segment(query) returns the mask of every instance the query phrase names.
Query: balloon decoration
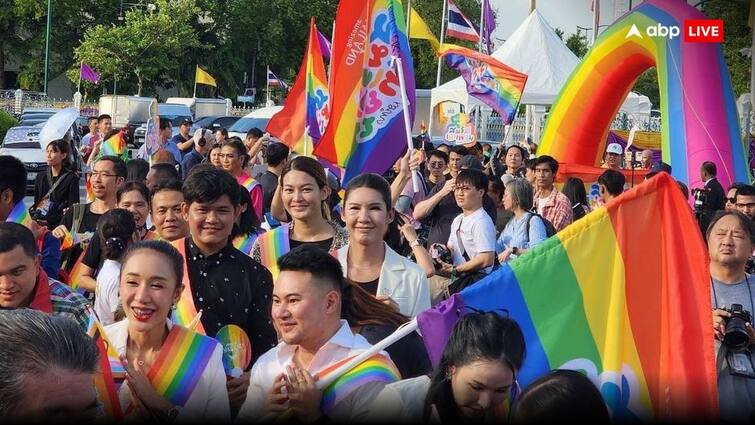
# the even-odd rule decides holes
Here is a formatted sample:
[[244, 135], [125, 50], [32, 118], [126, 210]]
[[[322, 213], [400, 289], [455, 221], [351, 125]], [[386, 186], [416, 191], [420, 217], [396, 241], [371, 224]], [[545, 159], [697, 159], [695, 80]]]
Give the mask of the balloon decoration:
[[[648, 0], [626, 14], [603, 32], [562, 89], [549, 115], [537, 155], [551, 155], [562, 163], [583, 166], [597, 166], [602, 159], [610, 126], [620, 106], [640, 74], [649, 68], [656, 67], [660, 89], [662, 121], [661, 141], [663, 161], [671, 165], [673, 177], [694, 187], [702, 187], [699, 170], [703, 161], [713, 161], [717, 167], [719, 180], [724, 187], [735, 181], [750, 181], [744, 147], [740, 139], [738, 116], [728, 71], [719, 43], [684, 42], [684, 20], [707, 18], [684, 0]], [[673, 38], [675, 31], [671, 31], [672, 26], [680, 30]]]

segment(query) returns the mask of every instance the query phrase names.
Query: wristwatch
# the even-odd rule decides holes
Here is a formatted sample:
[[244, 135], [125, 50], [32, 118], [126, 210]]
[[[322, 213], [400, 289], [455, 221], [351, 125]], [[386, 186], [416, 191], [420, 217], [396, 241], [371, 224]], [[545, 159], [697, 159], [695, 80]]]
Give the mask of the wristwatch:
[[418, 238], [409, 243], [409, 245], [412, 249], [413, 248], [417, 246], [421, 246], [421, 244], [419, 240], [419, 238]]

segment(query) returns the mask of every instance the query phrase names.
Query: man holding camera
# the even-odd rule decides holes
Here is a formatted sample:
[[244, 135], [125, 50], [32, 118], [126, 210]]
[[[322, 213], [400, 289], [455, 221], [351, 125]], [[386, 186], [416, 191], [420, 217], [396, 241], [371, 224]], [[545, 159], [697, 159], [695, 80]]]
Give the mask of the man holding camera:
[[740, 422], [750, 420], [755, 409], [755, 370], [752, 352], [755, 341], [755, 332], [752, 327], [751, 313], [755, 310], [755, 279], [745, 272], [745, 267], [755, 245], [755, 223], [738, 211], [724, 211], [714, 216], [706, 234], [710, 259], [712, 318], [716, 340], [718, 384], [721, 421]]

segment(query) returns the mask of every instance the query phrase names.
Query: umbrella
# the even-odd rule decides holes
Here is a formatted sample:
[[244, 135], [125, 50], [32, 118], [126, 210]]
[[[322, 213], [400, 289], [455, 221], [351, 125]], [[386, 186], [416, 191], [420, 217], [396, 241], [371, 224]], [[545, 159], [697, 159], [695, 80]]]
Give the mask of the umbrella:
[[73, 107], [69, 107], [59, 111], [48, 119], [40, 131], [39, 136], [39, 141], [43, 151], [52, 141], [64, 138], [76, 120], [79, 116], [79, 110]]

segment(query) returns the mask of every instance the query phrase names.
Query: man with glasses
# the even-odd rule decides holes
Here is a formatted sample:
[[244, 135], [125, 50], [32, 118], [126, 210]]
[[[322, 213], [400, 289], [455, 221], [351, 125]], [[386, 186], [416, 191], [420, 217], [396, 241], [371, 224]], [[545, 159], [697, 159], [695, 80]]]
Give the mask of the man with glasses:
[[551, 222], [557, 232], [573, 222], [573, 214], [571, 202], [566, 196], [556, 189], [554, 183], [558, 167], [558, 163], [554, 158], [544, 155], [537, 158], [535, 161], [534, 173], [535, 177], [535, 193], [534, 197], [536, 210], [538, 214]]
[[735, 201], [735, 208], [752, 220], [755, 219], [755, 186], [749, 185], [745, 185], [736, 190]]
[[435, 150], [431, 152], [426, 164], [427, 166], [426, 187], [434, 187], [445, 180], [445, 174], [449, 160], [448, 154], [440, 150]]

